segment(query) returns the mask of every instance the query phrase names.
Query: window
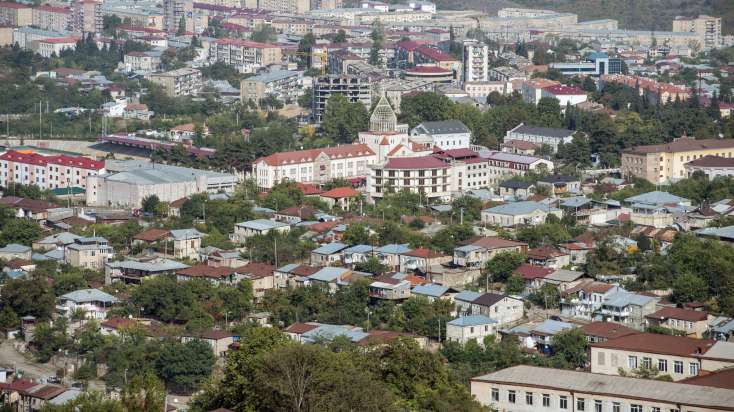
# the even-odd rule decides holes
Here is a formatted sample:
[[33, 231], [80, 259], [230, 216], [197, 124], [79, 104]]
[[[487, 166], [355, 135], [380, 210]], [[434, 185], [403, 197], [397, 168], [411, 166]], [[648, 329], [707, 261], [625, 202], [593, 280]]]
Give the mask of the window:
[[667, 372], [667, 360], [663, 359], [659, 359], [658, 362], [658, 370], [661, 372]]
[[560, 396], [559, 399], [559, 405], [560, 409], [568, 409], [568, 401], [567, 396]]
[[544, 407], [550, 407], [550, 395], [548, 394], [543, 394], [542, 403]]
[[581, 398], [577, 398], [577, 402], [576, 409], [579, 411], [585, 411], [585, 399]]
[[499, 389], [497, 388], [492, 388], [491, 391], [491, 397], [492, 401], [499, 401]]
[[613, 402], [612, 407], [612, 412], [621, 412], [621, 404], [618, 402]]
[[516, 394], [514, 390], [509, 390], [508, 393], [508, 402], [511, 403], [516, 403]]
[[534, 396], [532, 392], [526, 392], [526, 404], [529, 405], [533, 405], [533, 396]]
[[693, 376], [694, 376], [698, 375], [700, 366], [698, 362], [691, 362], [689, 365], [689, 374]]
[[630, 407], [630, 412], [643, 412], [643, 409], [642, 405], [636, 404], [631, 404]]
[[599, 351], [597, 357], [597, 362], [600, 366], [604, 366], [605, 364], [605, 352], [601, 351]]
[[637, 358], [636, 356], [629, 355], [631, 356], [628, 356], [628, 367], [631, 369], [635, 369], [638, 367], [638, 363]]
[[603, 405], [601, 400], [595, 400], [594, 404], [594, 408], [595, 412], [602, 412], [602, 405]]
[[642, 361], [642, 365], [644, 368], [648, 368], [648, 369], [652, 367], [652, 359], [648, 357], [643, 357]]
[[658, 407], [651, 407], [651, 412], [661, 412], [661, 409]]
[[674, 373], [679, 374], [683, 374], [683, 362], [681, 361], [674, 361]]

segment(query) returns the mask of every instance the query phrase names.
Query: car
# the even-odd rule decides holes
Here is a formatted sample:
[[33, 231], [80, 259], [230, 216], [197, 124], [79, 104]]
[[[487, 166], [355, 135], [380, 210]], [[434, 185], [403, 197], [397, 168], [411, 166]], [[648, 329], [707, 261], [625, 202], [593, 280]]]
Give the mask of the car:
[[53, 376], [49, 377], [46, 380], [47, 383], [56, 384], [61, 384], [61, 379], [57, 377]]
[[552, 315], [554, 316], [550, 316], [550, 319], [555, 321], [559, 321], [559, 322], [563, 320], [557, 315]]

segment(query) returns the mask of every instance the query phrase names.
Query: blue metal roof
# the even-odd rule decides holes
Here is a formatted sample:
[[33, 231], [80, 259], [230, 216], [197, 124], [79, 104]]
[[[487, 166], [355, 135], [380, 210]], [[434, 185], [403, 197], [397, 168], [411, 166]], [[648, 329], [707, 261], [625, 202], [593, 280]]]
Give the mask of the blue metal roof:
[[254, 220], [238, 223], [237, 222], [237, 226], [243, 227], [254, 230], [261, 231], [273, 229], [288, 226], [286, 223], [279, 222], [267, 219], [256, 219]]
[[681, 203], [690, 203], [689, 199], [674, 195], [667, 192], [657, 191], [653, 191], [630, 197], [625, 199], [625, 202], [632, 203], [641, 203], [651, 205], [678, 204]]
[[83, 303], [96, 301], [114, 303], [118, 302], [117, 298], [107, 293], [97, 289], [80, 289], [60, 296], [60, 299], [73, 301], [77, 303]]
[[454, 296], [454, 300], [460, 300], [466, 302], [472, 302], [482, 295], [483, 294], [479, 292], [469, 291], [463, 291]]
[[333, 282], [338, 280], [341, 276], [343, 274], [348, 271], [348, 269], [336, 267], [325, 267], [311, 275], [307, 277], [312, 280], [316, 280], [326, 282]]
[[542, 203], [533, 201], [522, 201], [520, 202], [514, 202], [496, 206], [494, 207], [483, 210], [483, 212], [513, 216], [529, 214], [537, 210], [548, 212], [558, 211], [559, 210]]
[[442, 285], [434, 284], [427, 284], [425, 285], [419, 285], [415, 287], [411, 292], [415, 294], [428, 296], [435, 297], [439, 297], [446, 293], [450, 288]]
[[333, 242], [322, 246], [316, 249], [312, 250], [312, 253], [320, 254], [325, 255], [329, 255], [337, 253], [347, 248], [347, 245], [339, 242]]
[[497, 321], [489, 318], [483, 315], [471, 315], [457, 318], [452, 320], [447, 323], [449, 325], [462, 327], [473, 326], [477, 326], [497, 323]]
[[548, 335], [554, 335], [564, 330], [569, 329], [575, 328], [576, 326], [570, 323], [548, 319], [539, 324], [532, 329], [532, 332], [537, 332]]
[[355, 245], [347, 248], [342, 251], [346, 254], [355, 253], [368, 253], [372, 251], [373, 247], [369, 245], [359, 244], [360, 245]]
[[406, 253], [412, 250], [409, 246], [409, 243], [403, 244], [388, 244], [376, 249], [376, 252], [380, 253], [393, 254], [397, 254]]

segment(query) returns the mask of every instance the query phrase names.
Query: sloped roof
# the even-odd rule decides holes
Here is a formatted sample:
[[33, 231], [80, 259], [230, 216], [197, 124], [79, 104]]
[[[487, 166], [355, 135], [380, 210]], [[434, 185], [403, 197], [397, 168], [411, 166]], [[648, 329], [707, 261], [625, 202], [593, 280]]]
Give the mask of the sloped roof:
[[687, 310], [687, 309], [671, 307], [666, 307], [646, 316], [648, 318], [664, 320], [669, 319], [674, 319], [688, 321], [692, 322], [703, 321], [708, 318], [708, 314], [703, 311]]
[[496, 324], [496, 321], [487, 317], [483, 315], [472, 315], [468, 316], [460, 317], [447, 322], [448, 326], [449, 325], [461, 327], [478, 326], [490, 324]]
[[699, 355], [704, 353], [713, 346], [714, 340], [700, 339], [678, 336], [648, 333], [639, 333], [620, 337], [599, 343], [592, 343], [591, 346], [594, 347], [614, 349], [679, 356], [689, 357], [695, 355]]

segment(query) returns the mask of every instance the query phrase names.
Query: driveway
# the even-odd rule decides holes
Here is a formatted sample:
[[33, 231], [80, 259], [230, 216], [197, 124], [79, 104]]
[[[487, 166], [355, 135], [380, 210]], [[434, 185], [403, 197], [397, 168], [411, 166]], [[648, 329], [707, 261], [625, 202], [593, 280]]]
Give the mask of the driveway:
[[15, 340], [4, 340], [0, 345], [0, 365], [18, 369], [22, 371], [24, 376], [30, 378], [43, 378], [51, 376], [55, 376], [56, 369], [51, 363], [41, 363], [35, 362], [27, 357], [16, 349], [14, 345]]

